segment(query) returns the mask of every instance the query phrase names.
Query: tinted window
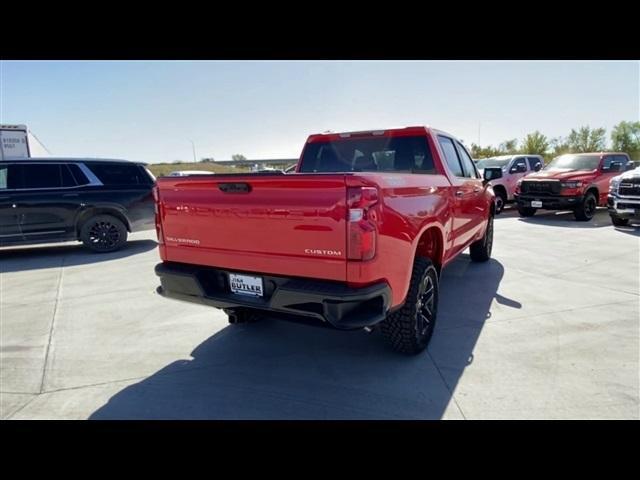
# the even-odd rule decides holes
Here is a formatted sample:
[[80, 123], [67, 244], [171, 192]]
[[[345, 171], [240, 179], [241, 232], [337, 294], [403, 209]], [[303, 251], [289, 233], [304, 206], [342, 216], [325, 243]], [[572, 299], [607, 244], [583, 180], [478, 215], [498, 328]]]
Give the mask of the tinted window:
[[456, 142], [456, 148], [457, 146], [459, 156], [462, 161], [465, 176], [471, 178], [478, 178], [479, 176], [476, 171], [473, 161], [464, 148], [460, 143]]
[[16, 189], [20, 187], [21, 183], [21, 169], [17, 168], [17, 165], [6, 165], [0, 166], [0, 189]]
[[15, 169], [15, 182], [12, 188], [25, 189], [54, 188], [61, 188], [64, 184], [62, 169], [62, 165], [58, 164], [15, 164], [10, 168]]
[[304, 151], [300, 169], [302, 173], [321, 172], [382, 172], [411, 171], [421, 173], [435, 173], [432, 157], [425, 137], [368, 137], [366, 138], [348, 138], [323, 142], [315, 142], [307, 145]]
[[[627, 162], [627, 157], [623, 155], [610, 155], [606, 156], [603, 162], [603, 168], [610, 168], [614, 162], [618, 164], [617, 169], [619, 171], [623, 171]], [[615, 164], [614, 169], [615, 171]]]
[[74, 164], [66, 164], [75, 181], [77, 185], [86, 185], [90, 183], [89, 179], [86, 176], [82, 171], [78, 165]]
[[119, 185], [134, 185], [147, 184], [148, 182], [142, 178], [141, 173], [136, 164], [112, 163], [108, 164], [90, 163], [87, 162], [86, 165], [104, 185], [112, 186]]
[[464, 176], [462, 168], [452, 140], [446, 137], [438, 136], [438, 140], [445, 157], [445, 160], [450, 170], [455, 176], [460, 177]]
[[528, 157], [528, 159], [530, 166], [530, 170], [535, 170], [537, 164], [542, 164], [542, 162], [539, 158], [535, 157]]
[[525, 167], [525, 171], [527, 168], [527, 164], [526, 166], [525, 158], [521, 157], [522, 158], [517, 158], [513, 163], [511, 168], [516, 170], [519, 165], [523, 165]]
[[76, 186], [76, 183], [67, 165], [63, 164], [61, 166], [60, 164], [61, 172], [62, 186], [65, 187], [72, 187]]

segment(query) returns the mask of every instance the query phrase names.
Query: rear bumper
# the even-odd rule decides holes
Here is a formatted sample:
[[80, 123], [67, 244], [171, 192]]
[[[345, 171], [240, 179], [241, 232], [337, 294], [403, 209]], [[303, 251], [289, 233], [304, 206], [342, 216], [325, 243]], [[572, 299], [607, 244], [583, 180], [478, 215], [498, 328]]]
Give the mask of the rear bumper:
[[583, 195], [573, 196], [552, 196], [544, 195], [537, 196], [530, 194], [520, 194], [514, 196], [519, 207], [531, 207], [531, 201], [542, 201], [542, 207], [533, 207], [535, 208], [539, 208], [551, 210], [558, 210], [573, 209], [582, 203], [583, 199]]
[[630, 198], [623, 198], [612, 195], [608, 195], [607, 203], [607, 207], [610, 215], [625, 219], [640, 219], [640, 199]]
[[256, 297], [231, 293], [229, 285], [229, 271], [208, 267], [177, 263], [164, 262], [156, 265], [155, 270], [160, 279], [161, 285], [156, 289], [159, 294], [166, 297], [226, 309], [231, 309], [241, 307], [311, 317], [339, 329], [355, 329], [375, 325], [384, 319], [390, 308], [392, 295], [388, 284], [381, 283], [361, 288], [352, 288], [338, 282], [323, 281], [263, 275], [250, 272], [236, 272], [263, 277], [264, 297]]

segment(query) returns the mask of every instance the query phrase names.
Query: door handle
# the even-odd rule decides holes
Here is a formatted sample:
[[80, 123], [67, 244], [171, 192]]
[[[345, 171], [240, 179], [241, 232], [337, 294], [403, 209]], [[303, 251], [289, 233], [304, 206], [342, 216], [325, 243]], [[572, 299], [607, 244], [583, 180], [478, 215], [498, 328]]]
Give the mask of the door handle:
[[464, 194], [464, 192], [460, 190], [456, 191], [455, 195], [459, 197], [463, 196]]
[[14, 204], [12, 204], [12, 208], [17, 208], [17, 206], [14, 202]]
[[80, 195], [76, 193], [66, 193], [68, 194], [63, 194], [62, 197], [77, 197]]
[[482, 189], [479, 187], [475, 187], [473, 191], [476, 193], [480, 191]]

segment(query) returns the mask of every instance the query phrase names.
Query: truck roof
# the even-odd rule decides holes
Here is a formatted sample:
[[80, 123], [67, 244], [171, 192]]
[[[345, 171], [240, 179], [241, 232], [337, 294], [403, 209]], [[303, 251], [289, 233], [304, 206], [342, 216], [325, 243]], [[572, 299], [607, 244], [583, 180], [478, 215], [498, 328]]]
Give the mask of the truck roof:
[[427, 125], [428, 126], [417, 126], [399, 127], [375, 129], [357, 131], [339, 132], [329, 132], [313, 134], [308, 137], [307, 143], [311, 143], [319, 141], [333, 141], [345, 138], [355, 137], [378, 136], [400, 136], [423, 135], [431, 131], [453, 137], [456, 137], [441, 130], [435, 129]]

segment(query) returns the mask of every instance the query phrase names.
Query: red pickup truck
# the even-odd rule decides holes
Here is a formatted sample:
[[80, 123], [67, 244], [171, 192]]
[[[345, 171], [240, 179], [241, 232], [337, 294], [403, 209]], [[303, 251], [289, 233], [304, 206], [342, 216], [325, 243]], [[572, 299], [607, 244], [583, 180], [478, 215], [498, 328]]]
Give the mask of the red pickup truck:
[[540, 171], [528, 175], [517, 182], [514, 196], [517, 202], [519, 215], [523, 217], [533, 216], [538, 209], [559, 210], [572, 210], [577, 221], [590, 221], [595, 214], [597, 206], [606, 206], [610, 180], [626, 170], [628, 166], [633, 166], [627, 154], [620, 152], [600, 152], [594, 153], [567, 154], [556, 157]]
[[155, 269], [162, 285], [157, 290], [162, 296], [224, 308], [231, 323], [251, 321], [263, 310], [342, 329], [380, 328], [396, 350], [415, 354], [426, 347], [434, 328], [438, 303], [438, 280], [441, 269], [469, 246], [472, 261], [488, 261], [493, 243], [494, 194], [488, 180], [502, 176], [500, 169], [485, 169], [485, 179], [481, 178], [466, 148], [450, 134], [427, 127], [411, 127], [399, 129], [310, 135], [293, 174], [265, 173], [159, 178], [155, 189], [157, 234], [162, 262]]

